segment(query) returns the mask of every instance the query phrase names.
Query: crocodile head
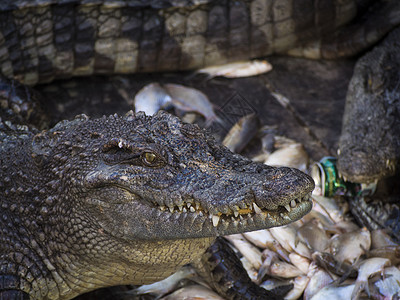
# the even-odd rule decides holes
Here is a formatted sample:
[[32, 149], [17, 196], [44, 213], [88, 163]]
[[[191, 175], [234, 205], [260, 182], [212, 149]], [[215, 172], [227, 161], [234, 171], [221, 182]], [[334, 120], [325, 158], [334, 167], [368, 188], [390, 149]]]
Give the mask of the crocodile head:
[[73, 121], [64, 121], [46, 133], [46, 143], [52, 147], [43, 147], [38, 136], [33, 143], [41, 146], [36, 151], [51, 157], [49, 169], [62, 181], [62, 186], [67, 187], [63, 193], [82, 210], [90, 211], [104, 232], [125, 240], [160, 240], [210, 237], [255, 230], [288, 224], [302, 217], [311, 209], [310, 194], [314, 187], [313, 179], [296, 169], [272, 167], [252, 162], [220, 145], [202, 129], [195, 125], [182, 123], [178, 118], [164, 112], [160, 112], [152, 117], [130, 113], [123, 117], [113, 116], [95, 120], [82, 116]]
[[371, 183], [379, 181], [385, 181], [389, 177], [397, 177], [400, 171], [400, 59], [400, 47], [398, 43], [400, 33], [398, 29], [388, 36], [382, 43], [360, 59], [355, 66], [354, 74], [349, 84], [346, 101], [338, 152], [338, 171], [345, 180], [361, 183]]

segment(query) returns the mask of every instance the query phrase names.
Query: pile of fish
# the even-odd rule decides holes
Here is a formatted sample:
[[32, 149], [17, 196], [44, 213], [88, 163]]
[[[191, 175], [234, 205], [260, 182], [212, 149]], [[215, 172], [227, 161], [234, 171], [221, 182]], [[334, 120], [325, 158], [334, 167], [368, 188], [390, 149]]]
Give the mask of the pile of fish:
[[[250, 278], [265, 289], [277, 291], [280, 289], [285, 291], [284, 299], [309, 299], [316, 300], [339, 299], [400, 299], [400, 246], [383, 230], [369, 231], [365, 228], [361, 228], [351, 219], [346, 201], [338, 198], [329, 198], [313, 194], [313, 210], [301, 220], [285, 226], [241, 234], [226, 236], [236, 250]], [[243, 150], [251, 138], [260, 138], [262, 146], [259, 154], [252, 159], [269, 165], [294, 167], [307, 172], [310, 160], [303, 146], [298, 142], [276, 135], [276, 128], [266, 126], [258, 130], [259, 121], [255, 115], [248, 115], [239, 120], [227, 135], [223, 142], [232, 151], [239, 152]], [[162, 299], [183, 299], [188, 295], [197, 299], [222, 299], [197, 277], [191, 267], [186, 267], [177, 273], [159, 283], [141, 287], [135, 291], [136, 294], [151, 293]], [[211, 115], [215, 119], [215, 113], [207, 115], [204, 111], [200, 112], [207, 119]], [[211, 104], [201, 102], [203, 107], [212, 108]], [[167, 90], [172, 94], [167, 84], [162, 87]], [[182, 287], [181, 281], [190, 282]]]

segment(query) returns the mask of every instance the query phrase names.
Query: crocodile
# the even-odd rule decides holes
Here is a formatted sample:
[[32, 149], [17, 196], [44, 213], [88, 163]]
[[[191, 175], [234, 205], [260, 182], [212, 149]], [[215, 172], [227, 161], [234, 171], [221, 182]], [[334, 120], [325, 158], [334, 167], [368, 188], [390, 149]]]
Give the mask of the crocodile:
[[50, 129], [41, 131], [3, 121], [0, 146], [1, 174], [0, 189], [2, 211], [0, 221], [1, 234], [0, 239], [0, 294], [4, 300], [27, 294], [33, 299], [69, 299], [84, 292], [101, 287], [122, 284], [145, 284], [165, 278], [185, 264], [197, 261], [218, 236], [284, 225], [299, 219], [311, 209], [310, 194], [314, 187], [313, 179], [296, 169], [268, 167], [232, 153], [209, 136], [207, 132], [196, 125], [183, 123], [176, 117], [162, 111], [151, 117], [140, 113], [129, 112], [124, 116], [113, 115], [93, 120], [82, 114], [71, 121], [62, 121]]
[[349, 201], [351, 211], [361, 225], [371, 230], [384, 228], [400, 242], [400, 191], [398, 184], [400, 173], [400, 34], [400, 28], [396, 28], [379, 45], [359, 59], [355, 67], [354, 74], [349, 85], [338, 151], [338, 169], [344, 178], [349, 181], [363, 183], [377, 183], [375, 195], [359, 195]]
[[383, 42], [359, 59], [355, 67], [353, 76], [350, 82], [347, 96], [338, 153], [338, 168], [343, 177], [352, 182], [370, 183], [399, 173], [400, 157], [400, 47], [399, 43], [400, 35], [400, 29], [394, 29]]
[[79, 0], [42, 0], [38, 1], [4, 0], [0, 4], [0, 72], [3, 76], [17, 79], [26, 84], [32, 85], [68, 77], [101, 74], [187, 70], [231, 61], [285, 53], [313, 58], [331, 58], [353, 55], [362, 51], [377, 42], [395, 26], [400, 23], [399, 10], [400, 4], [395, 0], [384, 1], [362, 0], [333, 0], [321, 1], [299, 0], [238, 0], [234, 1], [222, 0], [134, 0], [118, 1], [96, 0], [87, 1]]

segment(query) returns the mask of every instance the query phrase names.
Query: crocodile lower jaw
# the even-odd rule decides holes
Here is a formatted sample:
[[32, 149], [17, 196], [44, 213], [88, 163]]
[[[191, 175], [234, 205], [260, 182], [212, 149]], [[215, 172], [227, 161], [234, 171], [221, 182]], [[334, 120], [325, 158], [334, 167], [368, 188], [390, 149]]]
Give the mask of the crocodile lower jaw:
[[243, 222], [246, 220], [264, 218], [274, 220], [278, 226], [281, 221], [286, 224], [297, 220], [310, 211], [312, 205], [311, 198], [311, 194], [307, 194], [301, 198], [292, 199], [284, 206], [280, 205], [275, 209], [260, 208], [254, 201], [250, 205], [242, 204], [243, 207], [236, 206], [232, 209], [228, 209], [224, 207], [223, 211], [210, 212], [203, 208], [199, 202], [184, 202], [179, 205], [170, 206], [153, 203], [153, 208], [158, 209], [160, 213], [169, 214], [177, 218], [182, 217], [208, 218], [215, 229], [219, 225], [221, 220], [232, 223]]

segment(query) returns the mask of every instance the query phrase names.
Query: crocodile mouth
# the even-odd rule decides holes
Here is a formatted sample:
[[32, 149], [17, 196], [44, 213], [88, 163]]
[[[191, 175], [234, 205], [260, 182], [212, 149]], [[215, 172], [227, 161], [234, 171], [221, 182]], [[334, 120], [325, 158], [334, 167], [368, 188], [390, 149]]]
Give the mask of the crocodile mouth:
[[178, 205], [169, 206], [160, 204], [152, 201], [152, 207], [156, 209], [161, 213], [166, 213], [177, 216], [182, 215], [192, 215], [198, 217], [208, 217], [213, 226], [217, 228], [221, 221], [234, 223], [254, 219], [257, 217], [267, 218], [279, 222], [289, 223], [298, 220], [307, 213], [308, 213], [312, 206], [311, 193], [310, 193], [300, 198], [296, 198], [289, 201], [289, 199], [285, 205], [278, 205], [276, 209], [260, 208], [253, 200], [251, 204], [242, 203], [229, 208], [225, 207], [222, 209], [211, 212], [202, 206], [198, 201], [184, 202]]

